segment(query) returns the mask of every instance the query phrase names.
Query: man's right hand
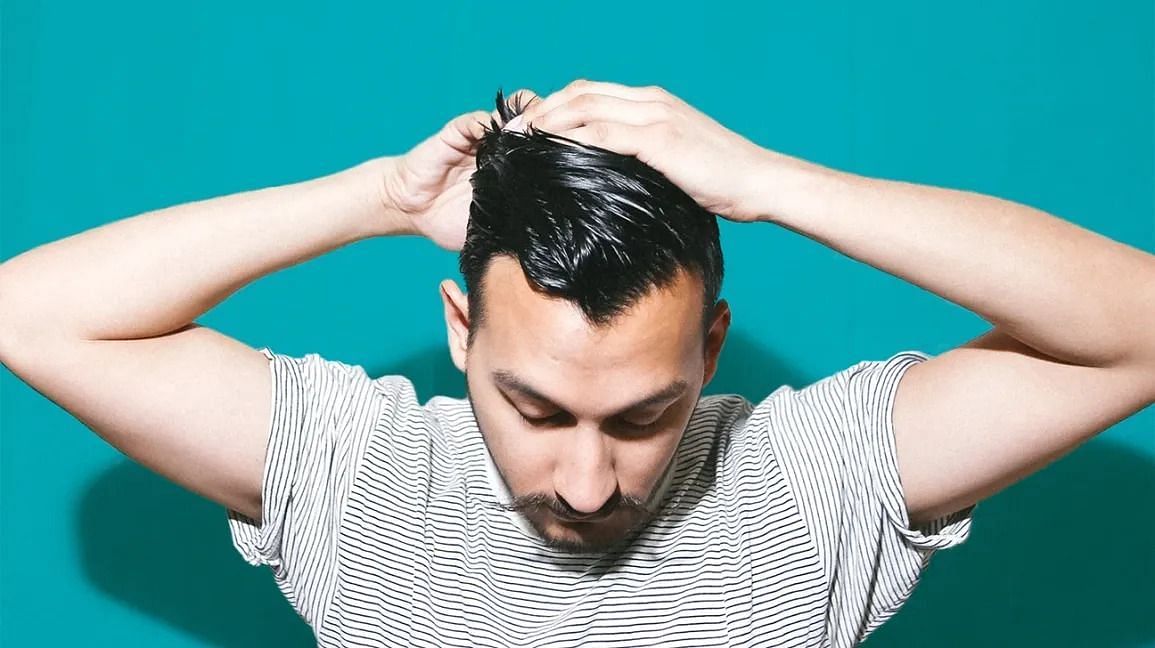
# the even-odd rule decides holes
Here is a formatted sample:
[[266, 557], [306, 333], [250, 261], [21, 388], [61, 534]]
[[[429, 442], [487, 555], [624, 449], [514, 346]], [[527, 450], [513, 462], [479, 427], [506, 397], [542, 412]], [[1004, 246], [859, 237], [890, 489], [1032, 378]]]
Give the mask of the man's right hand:
[[[404, 155], [386, 159], [383, 189], [385, 208], [404, 224], [405, 233], [421, 234], [446, 250], [459, 251], [464, 243], [472, 193], [469, 180], [476, 166], [475, 156], [476, 146], [484, 134], [484, 127], [492, 118], [500, 120], [496, 112], [474, 111], [454, 118], [435, 134], [420, 143]], [[525, 105], [538, 98], [534, 92], [522, 89], [511, 96], [511, 103]]]

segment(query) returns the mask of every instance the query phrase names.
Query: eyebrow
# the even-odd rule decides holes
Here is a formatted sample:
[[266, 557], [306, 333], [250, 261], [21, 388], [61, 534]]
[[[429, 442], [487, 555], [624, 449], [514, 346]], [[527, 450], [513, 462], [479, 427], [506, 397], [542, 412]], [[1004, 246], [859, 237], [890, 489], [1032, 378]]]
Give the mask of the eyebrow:
[[[495, 382], [503, 388], [517, 392], [528, 398], [548, 404], [564, 411], [565, 408], [558, 406], [555, 402], [508, 370], [495, 370], [491, 374]], [[665, 401], [684, 392], [688, 385], [685, 380], [679, 379], [666, 386], [638, 400], [622, 409], [613, 415], [618, 415]]]

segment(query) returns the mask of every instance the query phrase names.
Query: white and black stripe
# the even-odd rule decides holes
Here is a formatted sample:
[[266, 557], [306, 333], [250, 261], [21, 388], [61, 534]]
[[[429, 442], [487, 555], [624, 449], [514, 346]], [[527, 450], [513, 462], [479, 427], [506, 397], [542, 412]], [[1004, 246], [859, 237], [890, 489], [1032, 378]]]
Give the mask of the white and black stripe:
[[315, 632], [319, 646], [687, 646], [854, 646], [890, 617], [909, 596], [934, 551], [959, 544], [968, 538], [973, 507], [916, 529], [909, 528], [897, 469], [890, 415], [897, 383], [906, 369], [929, 356], [917, 351], [900, 352], [883, 361], [862, 361], [800, 390], [784, 385], [755, 406], [741, 396], [705, 396], [699, 402], [678, 451], [660, 516], [618, 555], [567, 555], [541, 545], [511, 513], [490, 506], [502, 496], [468, 401], [438, 396], [421, 405], [409, 380], [395, 375], [371, 379], [362, 368], [310, 354], [294, 358], [260, 349], [271, 360], [273, 418], [263, 480], [264, 523], [227, 511], [233, 543], [249, 564], [270, 564], [278, 587]]

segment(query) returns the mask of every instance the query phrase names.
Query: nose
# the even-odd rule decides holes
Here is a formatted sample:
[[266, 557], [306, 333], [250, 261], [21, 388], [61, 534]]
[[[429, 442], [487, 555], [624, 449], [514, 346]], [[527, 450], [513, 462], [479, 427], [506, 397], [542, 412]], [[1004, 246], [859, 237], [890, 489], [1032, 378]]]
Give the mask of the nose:
[[568, 516], [576, 519], [599, 518], [613, 509], [620, 497], [620, 493], [613, 467], [611, 450], [608, 438], [596, 429], [575, 428], [572, 432], [572, 442], [565, 447], [555, 475], [555, 494]]
[[565, 512], [566, 516], [578, 520], [597, 520], [609, 515], [617, 505], [621, 495], [620, 490], [615, 489], [614, 493], [607, 499], [599, 509], [591, 513], [583, 513], [572, 506], [559, 494], [556, 496]]
[[565, 498], [558, 494], [558, 501], [561, 505], [562, 511], [565, 511], [566, 517], [571, 517], [575, 520], [585, 520], [594, 521], [603, 519], [603, 517], [609, 516], [618, 505], [618, 500], [621, 499], [621, 492], [615, 488], [609, 499], [605, 501], [603, 505], [598, 507], [596, 512], [590, 513], [583, 513], [571, 505]]

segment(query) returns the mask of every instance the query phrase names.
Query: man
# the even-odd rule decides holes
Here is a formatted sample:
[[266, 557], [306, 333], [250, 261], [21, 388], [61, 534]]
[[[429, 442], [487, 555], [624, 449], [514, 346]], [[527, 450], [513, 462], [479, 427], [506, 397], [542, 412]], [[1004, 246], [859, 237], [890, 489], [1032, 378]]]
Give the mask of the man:
[[[464, 114], [402, 157], [377, 159], [325, 178], [179, 206], [119, 221], [31, 250], [0, 265], [0, 358], [11, 370], [135, 460], [228, 508], [233, 541], [249, 563], [270, 565], [278, 585], [325, 646], [412, 645], [445, 646], [851, 646], [860, 642], [904, 604], [933, 552], [965, 541], [975, 504], [1155, 401], [1155, 258], [1031, 208], [983, 195], [850, 175], [757, 147], [660, 88], [579, 81], [542, 100], [527, 92], [497, 102], [497, 111]], [[729, 324], [714, 214], [742, 223], [776, 223], [941, 295], [993, 322], [986, 334], [933, 358], [914, 350], [855, 364], [798, 391], [786, 385], [753, 404], [738, 396], [699, 396], [714, 372]], [[420, 405], [410, 382], [311, 354], [296, 358], [246, 346], [193, 320], [251, 280], [362, 238], [422, 234], [459, 256], [468, 295], [449, 280], [441, 284], [450, 351], [466, 378], [469, 399], [434, 398]]]

